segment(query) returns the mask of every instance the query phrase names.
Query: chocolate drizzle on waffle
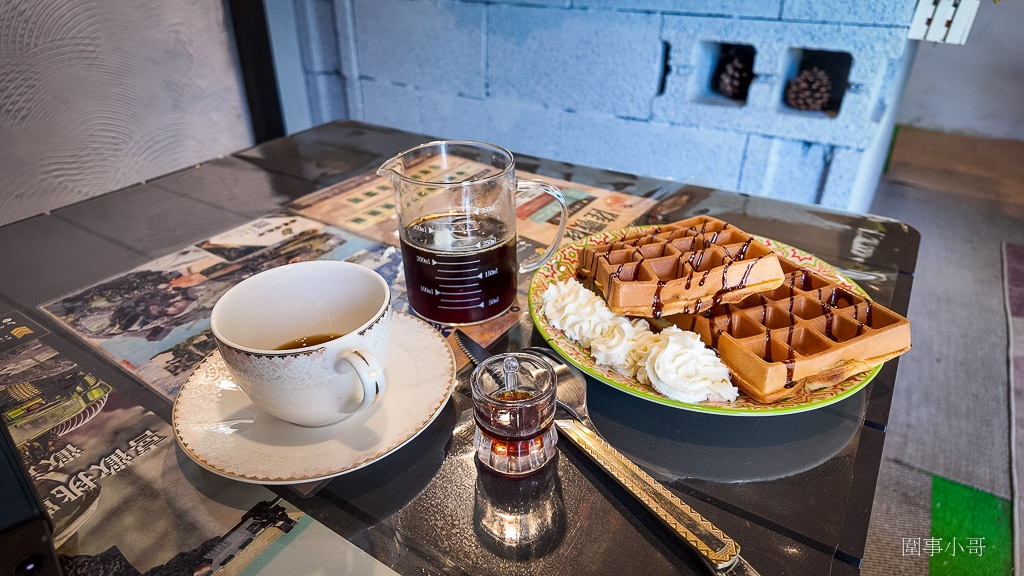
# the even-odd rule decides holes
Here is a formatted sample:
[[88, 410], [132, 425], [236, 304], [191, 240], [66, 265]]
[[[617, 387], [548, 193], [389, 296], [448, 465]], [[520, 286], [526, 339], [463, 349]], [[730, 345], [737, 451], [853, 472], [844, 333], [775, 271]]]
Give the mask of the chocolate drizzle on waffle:
[[665, 286], [666, 282], [659, 280], [657, 284], [656, 292], [655, 293], [652, 308], [652, 314], [654, 318], [660, 318], [663, 310], [663, 305], [660, 294], [663, 287]]
[[780, 263], [786, 274], [784, 282], [776, 289], [757, 293], [737, 302], [711, 305], [700, 314], [678, 314], [667, 318], [681, 328], [696, 331], [706, 344], [714, 348], [730, 370], [734, 384], [754, 400], [767, 403], [839, 382], [905, 352], [910, 346], [910, 328], [906, 319], [863, 296], [857, 295], [813, 271], [781, 258]]
[[755, 292], [776, 288], [783, 280], [783, 273], [777, 257], [750, 235], [723, 221], [704, 215], [668, 225], [645, 230], [609, 243], [586, 247], [581, 254], [577, 277], [586, 285], [604, 297], [612, 311], [620, 314], [658, 318], [678, 313], [698, 313], [725, 303], [736, 302]]

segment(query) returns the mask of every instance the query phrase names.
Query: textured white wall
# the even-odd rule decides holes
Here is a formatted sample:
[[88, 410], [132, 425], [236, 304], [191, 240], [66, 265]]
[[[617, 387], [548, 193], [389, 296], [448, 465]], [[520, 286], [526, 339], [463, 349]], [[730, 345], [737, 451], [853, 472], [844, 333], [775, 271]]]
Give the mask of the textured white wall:
[[1024, 0], [1007, 0], [997, 3], [984, 0], [965, 46], [960, 46], [920, 42], [897, 118], [898, 123], [942, 131], [957, 132], [1007, 139], [1024, 140], [1024, 20]]
[[246, 147], [253, 141], [224, 7], [219, 0], [0, 0], [0, 224], [18, 220]]

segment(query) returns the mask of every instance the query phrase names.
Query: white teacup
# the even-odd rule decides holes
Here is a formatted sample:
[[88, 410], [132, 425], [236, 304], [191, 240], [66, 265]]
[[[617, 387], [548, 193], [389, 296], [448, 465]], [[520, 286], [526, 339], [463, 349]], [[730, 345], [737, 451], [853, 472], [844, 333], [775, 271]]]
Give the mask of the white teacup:
[[[211, 317], [212, 333], [236, 383], [257, 407], [281, 419], [304, 426], [318, 426], [337, 422], [371, 406], [385, 391], [384, 365], [387, 359], [391, 321], [390, 290], [385, 280], [373, 270], [356, 264], [337, 261], [313, 261], [280, 266], [252, 276], [229, 289], [215, 305]], [[339, 335], [326, 341], [303, 346], [296, 340], [323, 335]], [[279, 349], [289, 343], [297, 347]]]

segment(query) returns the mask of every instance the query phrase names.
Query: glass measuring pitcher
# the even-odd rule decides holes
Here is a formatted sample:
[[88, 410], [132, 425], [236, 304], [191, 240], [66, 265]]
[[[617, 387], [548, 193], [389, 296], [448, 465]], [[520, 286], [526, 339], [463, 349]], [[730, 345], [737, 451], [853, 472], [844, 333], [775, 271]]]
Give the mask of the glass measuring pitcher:
[[[516, 181], [513, 155], [501, 147], [473, 141], [437, 141], [418, 146], [394, 156], [379, 168], [378, 174], [389, 177], [395, 189], [400, 238], [409, 302], [416, 313], [427, 319], [450, 325], [462, 325], [482, 322], [501, 314], [511, 307], [516, 299], [517, 273], [527, 273], [537, 268], [552, 254], [563, 234], [568, 217], [565, 200], [558, 188], [539, 181]], [[554, 198], [561, 212], [558, 235], [541, 256], [517, 264], [515, 192], [528, 190], [547, 193]]]

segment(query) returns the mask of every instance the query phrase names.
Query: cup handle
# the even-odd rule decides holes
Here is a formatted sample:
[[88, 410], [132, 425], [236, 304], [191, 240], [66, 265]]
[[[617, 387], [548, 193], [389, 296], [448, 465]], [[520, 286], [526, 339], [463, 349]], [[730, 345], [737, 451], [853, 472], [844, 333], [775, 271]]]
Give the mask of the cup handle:
[[342, 411], [343, 414], [352, 414], [369, 407], [382, 395], [385, 389], [384, 372], [375, 356], [366, 350], [351, 350], [340, 353], [334, 368], [341, 373], [343, 364], [348, 364], [356, 372], [363, 389], [363, 398], [359, 405], [352, 409]]
[[564, 234], [568, 218], [568, 212], [565, 198], [557, 187], [539, 180], [519, 180], [515, 191], [520, 192], [527, 190], [539, 190], [552, 196], [559, 204], [561, 215], [558, 232], [554, 240], [547, 248], [544, 254], [539, 257], [520, 264], [519, 273], [525, 273], [532, 272], [541, 266], [552, 254], [558, 248]]

